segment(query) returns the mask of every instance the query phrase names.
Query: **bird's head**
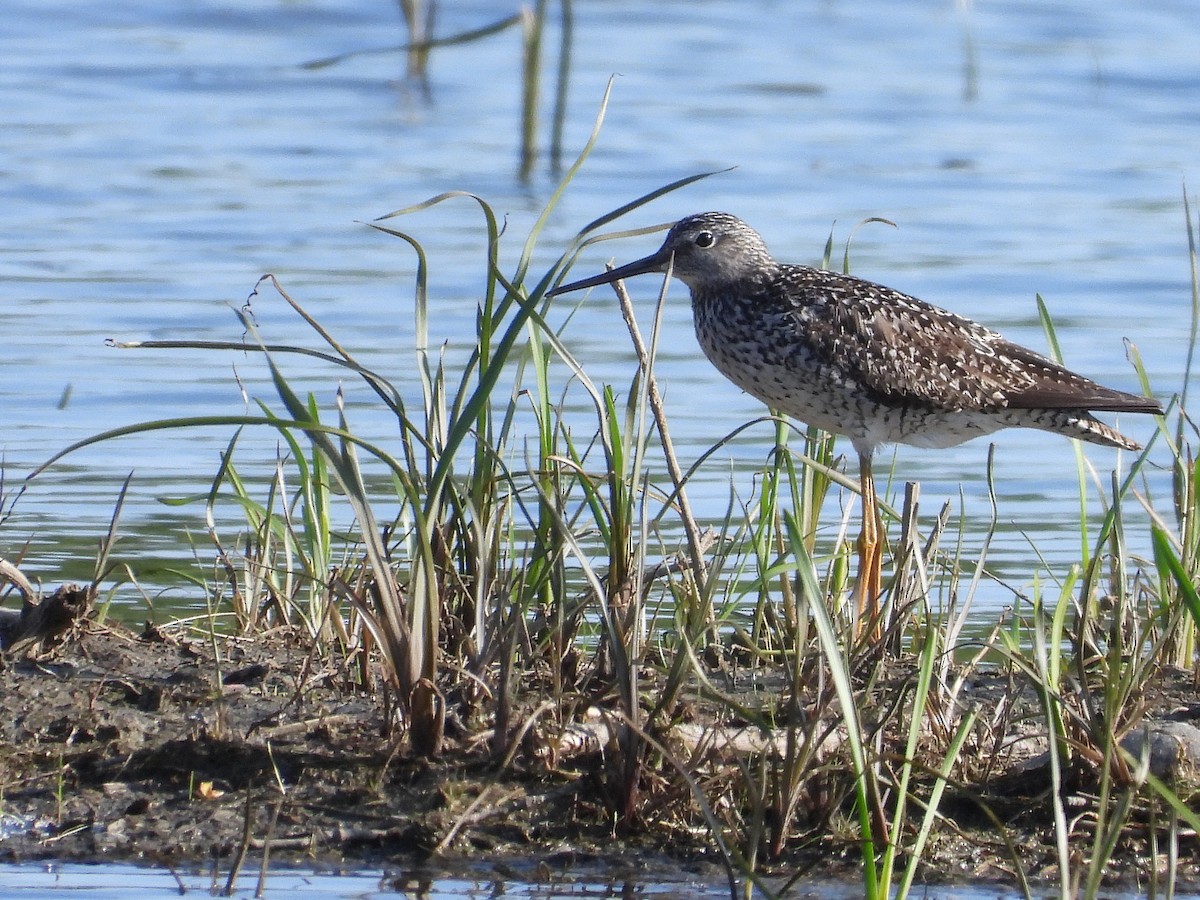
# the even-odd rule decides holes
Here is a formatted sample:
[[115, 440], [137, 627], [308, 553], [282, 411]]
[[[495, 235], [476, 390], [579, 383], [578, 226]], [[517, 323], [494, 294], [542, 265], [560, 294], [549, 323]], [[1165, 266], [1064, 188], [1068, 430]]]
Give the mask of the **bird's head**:
[[693, 289], [712, 289], [746, 280], [774, 269], [776, 265], [760, 235], [739, 219], [726, 213], [708, 212], [686, 217], [675, 224], [668, 233], [661, 247], [652, 255], [596, 276], [560, 286], [551, 293], [557, 294], [610, 282], [620, 279], [653, 272], [665, 272], [670, 267], [672, 274]]

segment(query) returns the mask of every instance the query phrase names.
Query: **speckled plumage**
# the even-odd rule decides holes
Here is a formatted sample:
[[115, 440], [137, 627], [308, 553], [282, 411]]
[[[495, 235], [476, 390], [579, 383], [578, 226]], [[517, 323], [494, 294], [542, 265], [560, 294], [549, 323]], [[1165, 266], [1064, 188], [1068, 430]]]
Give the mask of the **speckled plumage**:
[[560, 286], [553, 294], [588, 287], [639, 274], [668, 271], [690, 287], [696, 335], [707, 357], [734, 383], [768, 405], [809, 424], [849, 437], [858, 453], [864, 527], [859, 539], [859, 629], [868, 623], [873, 637], [881, 630], [882, 540], [871, 456], [880, 444], [899, 442], [928, 447], [949, 446], [1008, 427], [1032, 427], [1107, 446], [1137, 450], [1137, 444], [1091, 415], [1094, 410], [1162, 414], [1162, 407], [1153, 399], [1106, 388], [965, 318], [883, 286], [850, 276], [809, 267], [776, 263], [759, 235], [739, 219], [724, 213], [702, 213], [678, 221], [655, 254], [600, 275]]
[[948, 446], [1007, 427], [1033, 427], [1108, 446], [1136, 449], [1137, 444], [1091, 416], [1092, 411], [1162, 412], [1156, 400], [1103, 387], [965, 318], [883, 286], [854, 277], [805, 266], [776, 263], [759, 234], [738, 219], [725, 213], [702, 213], [677, 222], [655, 255], [596, 277], [560, 287], [559, 292], [668, 268], [690, 288], [697, 338], [706, 355], [731, 381], [768, 405], [802, 421], [849, 437], [860, 454], [869, 454], [880, 444], [898, 442], [928, 447]]

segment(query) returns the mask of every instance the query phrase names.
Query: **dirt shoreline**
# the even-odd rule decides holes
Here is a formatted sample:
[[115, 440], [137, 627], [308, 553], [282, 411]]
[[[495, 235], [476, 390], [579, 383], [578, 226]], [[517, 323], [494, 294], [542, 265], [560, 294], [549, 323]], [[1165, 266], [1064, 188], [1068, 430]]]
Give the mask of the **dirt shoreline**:
[[[415, 758], [389, 736], [381, 704], [373, 697], [346, 689], [344, 673], [314, 658], [303, 639], [282, 629], [257, 637], [208, 639], [180, 628], [150, 629], [140, 636], [121, 627], [83, 624], [39, 657], [8, 660], [0, 674], [1, 861], [128, 861], [166, 865], [233, 865], [240, 853], [286, 865], [464, 864], [482, 859], [542, 862], [554, 869], [602, 863], [647, 871], [683, 870], [719, 884], [724, 878], [716, 851], [702, 829], [657, 824], [621, 829], [604, 800], [594, 771], [603, 761], [582, 758], [552, 769], [531, 754], [498, 771], [479, 736], [464, 731], [448, 736], [446, 752], [433, 761]], [[1003, 817], [1013, 848], [1008, 848], [964, 792], [945, 804], [948, 821], [928, 847], [921, 877], [929, 881], [1016, 884], [1011, 853], [1018, 852], [1029, 878], [1053, 883], [1059, 876], [1047, 804], [1037, 802], [1037, 777], [1019, 776], [988, 799]], [[833, 836], [789, 848], [783, 859], [761, 870], [787, 876], [803, 869], [812, 878], [858, 879], [862, 864], [855, 843]], [[1108, 871], [1115, 883], [1145, 884], [1147, 845], [1134, 838], [1122, 841]], [[1197, 716], [1190, 681], [1182, 677], [1148, 702], [1151, 714]], [[1176, 873], [1181, 886], [1200, 885], [1200, 866], [1195, 836], [1185, 836]]]

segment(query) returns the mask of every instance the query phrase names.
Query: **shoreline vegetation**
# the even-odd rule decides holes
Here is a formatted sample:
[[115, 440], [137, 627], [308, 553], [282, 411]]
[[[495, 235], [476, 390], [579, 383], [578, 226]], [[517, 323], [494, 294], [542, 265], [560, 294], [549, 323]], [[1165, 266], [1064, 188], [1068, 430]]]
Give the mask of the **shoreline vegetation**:
[[[547, 272], [531, 264], [542, 227], [595, 143], [600, 123], [529, 234], [514, 272], [500, 271], [502, 227], [484, 199], [453, 191], [368, 224], [410, 246], [418, 261], [414, 298], [420, 397], [405, 396], [383, 373], [369, 370], [269, 274], [256, 289], [268, 287], [312, 327], [318, 347], [273, 345], [244, 308], [245, 342], [158, 341], [120, 344], [143, 352], [259, 350], [276, 389], [255, 414], [159, 421], [112, 430], [61, 450], [42, 469], [81, 447], [153, 430], [233, 429], [203, 508], [216, 559], [192, 619], [135, 633], [105, 622], [104, 605], [26, 638], [0, 673], [8, 706], [0, 765], [5, 858], [122, 858], [175, 863], [217, 856], [235, 873], [248, 856], [273, 860], [611, 853], [614, 847], [720, 864], [732, 895], [785, 896], [813, 872], [860, 878], [866, 897], [901, 896], [923, 881], [986, 880], [1037, 896], [1093, 897], [1114, 880], [1160, 896], [1199, 882], [1193, 720], [1200, 560], [1194, 426], [1188, 412], [1188, 376], [1147, 449], [1109, 477], [1079, 458], [1081, 559], [1053, 585], [1036, 585], [984, 634], [965, 631], [973, 594], [985, 571], [990, 530], [967, 559], [948, 506], [930, 517], [912, 483], [888, 516], [884, 624], [880, 641], [857, 640], [847, 572], [854, 545], [821, 516], [831, 492], [851, 490], [833, 437], [778, 418], [753, 485], [733, 484], [724, 521], [700, 525], [687, 502], [688, 479], [742, 429], [724, 437], [695, 462], [675, 459], [653, 372], [659, 321], [643, 336], [626, 295], [617, 287], [639, 365], [626, 385], [595, 384], [570, 353], [570, 334], [550, 325], [548, 293], [589, 243], [645, 232], [600, 233], [617, 218], [705, 175], [674, 182], [591, 222]], [[439, 203], [467, 201], [478, 207], [487, 239], [474, 348], [461, 366], [449, 366], [429, 329], [424, 248], [395, 221]], [[357, 436], [339, 387], [332, 410], [292, 389], [284, 370], [295, 359], [362, 382], [395, 418], [398, 438], [385, 446]], [[269, 486], [242, 482], [236, 464], [239, 433], [270, 428], [288, 449]], [[1165, 447], [1173, 464], [1174, 496], [1150, 498], [1141, 475], [1151, 449]], [[1149, 513], [1153, 560], [1132, 559], [1125, 550], [1127, 507]], [[218, 507], [231, 504], [245, 517], [241, 536], [231, 543], [214, 524]], [[86, 597], [119, 576], [105, 564], [118, 527], [119, 507]], [[562, 418], [566, 392], [592, 410], [588, 429]], [[4, 581], [40, 605], [10, 560]], [[1192, 208], [1184, 197], [1192, 271], [1197, 272]], [[1194, 351], [1200, 295], [1194, 276], [1191, 331]], [[1145, 391], [1152, 390], [1134, 347], [1130, 354]]]

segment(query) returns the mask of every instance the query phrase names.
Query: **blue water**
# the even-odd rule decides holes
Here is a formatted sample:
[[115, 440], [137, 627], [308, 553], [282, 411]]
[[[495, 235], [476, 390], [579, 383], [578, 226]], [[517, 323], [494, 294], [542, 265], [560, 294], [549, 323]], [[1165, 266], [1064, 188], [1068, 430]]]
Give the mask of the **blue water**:
[[[650, 896], [664, 900], [728, 897], [728, 890], [694, 879], [679, 878], [658, 883], [603, 881], [596, 872], [581, 873], [555, 872], [544, 880], [524, 880], [509, 873], [447, 875], [443, 873], [410, 873], [351, 871], [340, 873], [302, 871], [277, 868], [266, 875], [262, 896], [268, 898], [285, 896], [302, 899], [337, 898], [360, 900], [418, 896], [427, 900], [483, 900], [500, 897], [558, 900], [580, 897]], [[220, 897], [228, 877], [228, 871], [205, 875], [192, 872], [174, 873], [131, 866], [25, 865], [0, 867], [0, 893], [7, 898], [78, 896], [94, 900], [126, 900], [135, 889], [139, 897], [155, 898], [177, 897], [187, 892]], [[254, 898], [259, 874], [256, 868], [243, 871], [230, 896], [241, 898]], [[841, 892], [827, 894], [837, 898]]]
[[[488, 875], [482, 866], [471, 866], [466, 874], [350, 871], [340, 873], [300, 871], [277, 867], [267, 872], [261, 897], [269, 898], [370, 900], [399, 897], [419, 897], [425, 900], [489, 900], [500, 897], [528, 900], [565, 900], [582, 897], [653, 897], [657, 900], [697, 900], [730, 896], [728, 886], [681, 873], [673, 875], [658, 873], [652, 878], [605, 878], [599, 866], [577, 871], [546, 870], [541, 877], [521, 876], [499, 869]], [[175, 897], [188, 893], [217, 896], [225, 887], [228, 871], [205, 875], [189, 872], [168, 872], [126, 865], [22, 865], [0, 866], [0, 894], [7, 898], [79, 897], [88, 900], [127, 900], [132, 889], [147, 900]], [[1024, 895], [996, 886], [917, 886], [911, 895], [926, 900], [1016, 900]], [[826, 900], [851, 900], [862, 895], [862, 884], [808, 879], [794, 884], [791, 895]], [[230, 896], [240, 898], [254, 898], [258, 879], [257, 868], [244, 871]], [[1144, 894], [1113, 890], [1099, 893], [1100, 900], [1134, 900]], [[1182, 900], [1195, 900], [1196, 894], [1175, 894]], [[1042, 890], [1034, 896], [1054, 896], [1054, 891]]]
[[[1180, 389], [1191, 307], [1182, 184], [1199, 178], [1200, 8], [1191, 0], [978, 4], [942, 0], [578, 2], [565, 146], [572, 155], [588, 136], [607, 80], [617, 74], [601, 140], [543, 234], [539, 262], [548, 266], [584, 222], [644, 192], [696, 171], [737, 167], [635, 213], [622, 226], [650, 225], [703, 209], [729, 209], [757, 227], [781, 259], [815, 263], [832, 229], [837, 261], [852, 231], [854, 271], [976, 318], [1037, 349], [1045, 348], [1033, 297], [1041, 292], [1054, 315], [1068, 364], [1116, 388], [1139, 389], [1121, 341], [1138, 344], [1161, 397]], [[428, 94], [405, 83], [399, 54], [368, 54], [316, 70], [302, 63], [406, 39], [392, 0], [336, 0], [163, 3], [9, 0], [0, 37], [0, 91], [6, 100], [0, 138], [0, 438], [7, 496], [35, 465], [68, 443], [113, 426], [180, 415], [235, 414], [246, 408], [238, 377], [251, 395], [270, 396], [261, 362], [249, 356], [108, 349], [104, 339], [240, 339], [235, 315], [260, 274], [270, 271], [366, 363], [385, 371], [417, 396], [411, 353], [414, 257], [407, 247], [358, 223], [449, 189], [476, 191], [508, 218], [507, 268], [557, 180], [543, 158], [528, 184], [517, 178], [520, 43], [515, 31], [433, 52]], [[0, 529], [0, 556], [13, 558], [28, 541], [24, 567], [48, 583], [89, 574], [87, 553], [106, 526], [121, 478], [135, 472], [117, 559], [188, 559], [185, 533], [203, 545], [200, 509], [166, 510], [154, 498], [203, 490], [231, 433], [219, 430], [134, 437], [81, 451], [35, 480]], [[1051, 561], [1052, 578], [1077, 557], [1075, 463], [1069, 442], [1030, 431], [996, 437], [1001, 536], [991, 562], [1017, 588], [1030, 584], [1033, 545]], [[684, 289], [673, 285], [659, 372], [683, 462], [762, 410], [706, 364], [694, 343]], [[481, 277], [481, 217], [462, 200], [400, 221], [429, 251], [433, 339], [461, 352], [471, 333]], [[898, 450], [896, 480], [920, 479], [926, 513], [958, 497], [973, 528], [987, 515], [983, 441], [946, 451]], [[564, 339], [595, 379], [627, 386], [633, 370], [624, 327], [607, 292], [599, 291], [574, 317]], [[693, 488], [702, 515], [720, 516], [732, 486], [744, 498], [771, 434], [761, 425], [705, 469]], [[272, 341], [316, 343], [283, 305], [264, 293], [254, 304], [262, 334]], [[483, 0], [442, 5], [436, 28], [442, 36], [481, 26], [512, 10]], [[630, 260], [658, 246], [653, 236], [595, 248], [579, 260], [578, 274], [597, 272], [609, 254]], [[271, 435], [247, 435], [240, 462], [245, 475], [265, 471], [277, 451]], [[331, 404], [339, 373], [290, 363], [289, 372]], [[347, 384], [361, 430], [386, 437], [358, 385]], [[1150, 420], [1127, 418], [1120, 426], [1144, 442], [1154, 431]], [[1103, 483], [1118, 454], [1088, 448]], [[1012, 597], [999, 588], [985, 592], [984, 618]], [[138, 610], [144, 599], [130, 587], [117, 600]], [[1149, 489], [1165, 502], [1167, 478], [1155, 475]], [[658, 283], [645, 278], [634, 289], [649, 301]], [[552, 72], [557, 23], [545, 41]], [[873, 215], [898, 225], [855, 226]]]

